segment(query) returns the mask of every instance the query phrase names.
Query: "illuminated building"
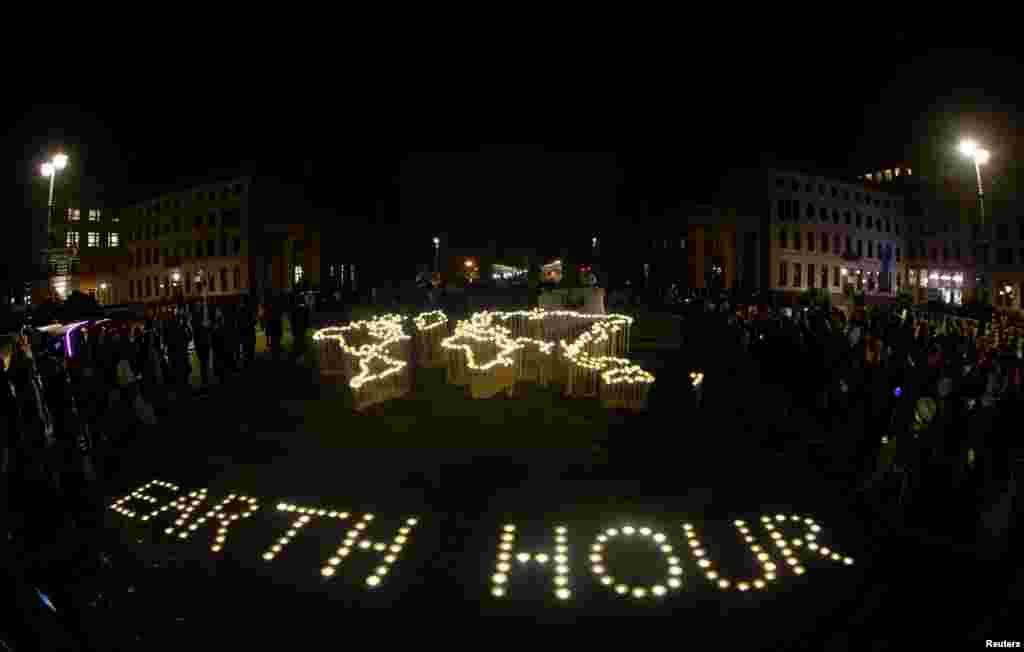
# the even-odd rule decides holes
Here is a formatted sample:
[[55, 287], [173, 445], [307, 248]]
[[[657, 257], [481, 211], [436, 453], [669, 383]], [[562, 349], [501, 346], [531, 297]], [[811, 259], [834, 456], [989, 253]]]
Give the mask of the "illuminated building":
[[776, 170], [761, 169], [732, 173], [723, 186], [724, 192], [742, 206], [742, 214], [758, 215], [759, 227], [750, 248], [758, 253], [754, 263], [760, 270], [758, 287], [774, 290], [783, 302], [793, 302], [806, 289], [828, 290], [834, 304], [846, 304], [849, 289], [863, 290], [867, 303], [892, 301], [905, 282], [904, 267], [905, 207], [901, 195], [881, 191], [862, 182], [845, 182], [814, 175]]
[[135, 203], [123, 210], [129, 265], [119, 279], [123, 295], [130, 301], [149, 304], [191, 302], [205, 298], [212, 303], [236, 303], [242, 295], [295, 290], [347, 285], [355, 284], [355, 265], [321, 261], [320, 236], [338, 235], [322, 227], [316, 219], [318, 213], [305, 198], [300, 185], [257, 175], [244, 175], [220, 181], [197, 184], [185, 189], [164, 193]]

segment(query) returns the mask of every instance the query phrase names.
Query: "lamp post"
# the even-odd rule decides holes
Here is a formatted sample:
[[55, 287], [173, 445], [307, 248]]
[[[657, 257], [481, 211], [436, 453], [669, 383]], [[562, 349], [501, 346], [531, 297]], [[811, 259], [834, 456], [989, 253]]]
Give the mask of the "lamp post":
[[976, 264], [978, 284], [979, 288], [987, 288], [987, 281], [984, 272], [984, 267], [987, 263], [988, 253], [988, 244], [983, 185], [980, 170], [981, 165], [986, 164], [990, 157], [990, 151], [979, 147], [973, 140], [963, 140], [959, 147], [960, 153], [973, 161], [975, 168], [978, 194], [980, 223], [979, 230], [980, 238], [975, 238]]
[[439, 252], [440, 238], [436, 236], [433, 239], [433, 243], [435, 250], [435, 262], [434, 271], [439, 273]]
[[52, 217], [55, 205], [54, 198], [55, 184], [55, 180], [57, 173], [65, 168], [68, 162], [68, 157], [62, 153], [58, 153], [49, 161], [43, 163], [40, 168], [42, 176], [49, 178], [49, 187], [46, 222], [45, 243], [42, 255], [43, 270], [47, 270], [44, 275], [48, 294], [49, 286], [49, 275], [48, 271], [49, 261], [50, 236]]
[[100, 295], [100, 301], [101, 305], [107, 305], [108, 302], [107, 297], [107, 291], [109, 287], [108, 283], [102, 282], [100, 285], [101, 294]]

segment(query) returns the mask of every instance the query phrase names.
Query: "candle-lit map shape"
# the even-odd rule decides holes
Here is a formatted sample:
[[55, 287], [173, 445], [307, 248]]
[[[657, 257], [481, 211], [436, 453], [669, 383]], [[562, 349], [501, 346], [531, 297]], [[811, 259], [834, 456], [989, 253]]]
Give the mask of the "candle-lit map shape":
[[[567, 396], [598, 397], [607, 408], [644, 409], [654, 376], [623, 356], [629, 351], [630, 316], [533, 309], [507, 312], [480, 311], [457, 323], [449, 336], [447, 316], [439, 310], [422, 313], [413, 318], [415, 358], [422, 367], [445, 366], [448, 383], [468, 387], [472, 398], [489, 398], [501, 393], [513, 397], [518, 383], [529, 382], [547, 386], [552, 380], [564, 387]], [[352, 389], [356, 410], [400, 396], [409, 391], [411, 352], [400, 315], [385, 315], [374, 319], [320, 329], [313, 336], [320, 349], [321, 374], [344, 376]]]

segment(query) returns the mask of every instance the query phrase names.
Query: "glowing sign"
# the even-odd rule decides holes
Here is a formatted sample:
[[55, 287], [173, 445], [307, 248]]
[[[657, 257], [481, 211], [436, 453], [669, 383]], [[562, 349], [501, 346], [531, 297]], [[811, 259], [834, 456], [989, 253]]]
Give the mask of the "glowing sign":
[[[743, 593], [768, 589], [786, 573], [803, 576], [812, 560], [827, 560], [844, 567], [855, 565], [854, 559], [818, 541], [824, 530], [815, 519], [794, 514], [761, 515], [760, 526], [765, 542], [759, 542], [747, 521], [737, 519], [732, 523], [759, 570], [755, 577], [733, 578], [717, 569], [708, 545], [691, 523], [682, 523], [680, 531], [698, 572], [716, 588]], [[599, 530], [589, 545], [587, 560], [598, 589], [636, 600], [666, 598], [684, 585], [683, 553], [677, 551], [668, 534], [651, 526], [628, 523]], [[362, 583], [371, 590], [380, 586], [392, 573], [419, 520], [415, 517], [404, 518], [393, 536], [375, 541], [366, 535], [377, 519], [371, 512], [358, 517], [347, 511], [279, 502], [272, 514], [284, 514], [291, 520], [286, 530], [259, 554], [263, 564], [274, 561], [314, 519], [347, 527], [340, 545], [319, 567], [319, 576], [327, 580], [335, 576], [344, 562], [356, 554], [379, 555], [379, 561]], [[208, 493], [206, 488], [173, 498], [161, 507], [154, 506], [160, 501], [149, 493], [157, 487], [178, 493], [177, 485], [156, 479], [110, 504], [110, 508], [130, 520], [144, 522], [158, 514], [173, 510], [177, 516], [173, 526], [162, 531], [173, 540], [184, 542], [208, 522], [218, 526], [209, 551], [220, 554], [226, 546], [229, 528], [257, 513], [261, 500], [247, 495], [232, 493], [207, 510]], [[499, 528], [494, 572], [489, 575], [489, 593], [496, 598], [509, 598], [519, 577], [532, 569], [550, 573], [552, 595], [559, 601], [567, 601], [581, 593], [573, 583], [569, 527], [555, 525], [553, 548], [526, 551], [519, 547], [520, 527], [508, 522]], [[664, 575], [649, 583], [619, 579], [620, 572], [628, 575], [624, 560], [615, 556], [619, 547], [632, 545], [647, 546], [666, 562]], [[141, 516], [126, 505], [139, 500], [151, 510]], [[239, 508], [230, 513], [228, 508], [233, 505]]]

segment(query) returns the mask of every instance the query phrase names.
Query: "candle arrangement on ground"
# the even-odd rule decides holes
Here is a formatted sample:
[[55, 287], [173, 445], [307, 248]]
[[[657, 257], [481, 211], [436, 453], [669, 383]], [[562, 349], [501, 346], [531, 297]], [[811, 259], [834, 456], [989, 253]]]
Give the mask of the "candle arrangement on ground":
[[345, 326], [324, 328], [316, 332], [312, 338], [319, 344], [329, 340], [342, 354], [340, 361], [332, 356], [330, 368], [346, 378], [352, 391], [355, 410], [362, 410], [372, 405], [407, 394], [411, 388], [411, 376], [409, 372], [409, 362], [411, 355], [411, 338], [403, 332], [401, 315], [386, 315], [369, 320], [354, 322]]
[[417, 363], [420, 367], [429, 368], [437, 368], [445, 366], [447, 362], [445, 351], [440, 344], [448, 334], [448, 319], [444, 312], [439, 310], [418, 314], [413, 320], [416, 328], [414, 339]]
[[321, 368], [324, 375], [341, 375], [349, 380], [357, 410], [405, 394], [410, 388], [409, 359], [411, 338], [420, 364], [425, 367], [444, 366], [447, 383], [468, 387], [472, 398], [490, 398], [499, 394], [514, 395], [517, 383], [528, 382], [546, 386], [553, 382], [563, 387], [567, 396], [598, 398], [608, 407], [642, 410], [646, 407], [646, 396], [655, 377], [623, 357], [629, 350], [629, 330], [633, 320], [627, 316], [536, 309], [504, 312], [480, 311], [456, 323], [451, 335], [447, 335], [447, 316], [439, 309], [414, 316], [415, 338], [404, 335], [401, 316], [387, 315], [370, 320], [321, 329], [313, 337], [321, 348]]

